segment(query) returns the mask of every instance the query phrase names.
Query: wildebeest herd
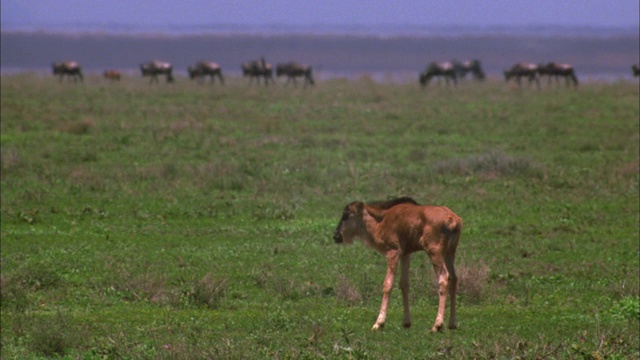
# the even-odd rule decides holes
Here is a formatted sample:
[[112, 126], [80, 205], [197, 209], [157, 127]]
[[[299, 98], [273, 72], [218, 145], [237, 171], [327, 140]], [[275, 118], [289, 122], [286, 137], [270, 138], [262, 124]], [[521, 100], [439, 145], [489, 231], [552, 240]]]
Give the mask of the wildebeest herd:
[[[555, 84], [560, 85], [560, 77], [564, 78], [566, 86], [577, 87], [579, 83], [574, 68], [571, 64], [552, 62], [539, 64], [522, 62], [514, 65], [503, 72], [505, 83], [512, 79], [521, 87], [523, 77], [528, 81], [529, 86], [535, 83], [536, 87], [540, 89], [540, 78], [547, 76], [547, 85]], [[439, 81], [443, 77], [448, 86], [451, 81], [455, 87], [459, 80], [464, 79], [469, 72], [474, 80], [481, 81], [485, 80], [485, 73], [478, 58], [461, 62], [456, 60], [443, 62], [431, 62], [419, 75], [419, 83], [423, 89], [435, 78]], [[264, 85], [275, 84], [273, 73], [273, 64], [266, 62], [265, 57], [241, 64], [241, 70], [243, 77], [248, 77], [250, 84], [254, 83], [259, 84], [262, 78]], [[311, 66], [291, 61], [289, 62], [276, 64], [276, 77], [286, 76], [285, 85], [292, 83], [297, 86], [296, 78], [300, 77], [304, 79], [304, 87], [315, 84]], [[215, 62], [202, 60], [187, 68], [187, 72], [190, 79], [202, 83], [208, 76], [212, 85], [217, 77], [220, 84], [225, 84], [221, 66]], [[140, 64], [140, 70], [143, 77], [150, 77], [150, 83], [159, 83], [159, 76], [164, 76], [167, 83], [174, 82], [173, 65], [167, 61], [153, 60]], [[53, 75], [58, 77], [61, 83], [65, 76], [77, 83], [83, 81], [83, 76], [80, 64], [75, 61], [65, 61], [52, 63]], [[104, 71], [103, 77], [112, 81], [119, 81], [122, 76], [119, 70], [110, 69]], [[640, 65], [633, 64], [632, 73], [634, 77], [640, 77]]]

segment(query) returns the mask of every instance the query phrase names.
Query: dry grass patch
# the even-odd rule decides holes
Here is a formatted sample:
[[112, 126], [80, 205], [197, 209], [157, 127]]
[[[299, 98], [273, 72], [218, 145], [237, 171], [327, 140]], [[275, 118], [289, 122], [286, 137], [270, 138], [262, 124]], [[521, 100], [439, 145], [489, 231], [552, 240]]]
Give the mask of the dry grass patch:
[[96, 126], [95, 122], [91, 119], [86, 118], [78, 121], [73, 121], [64, 123], [59, 126], [57, 130], [71, 134], [78, 135], [84, 135], [90, 133]]
[[217, 279], [212, 273], [208, 273], [204, 277], [194, 284], [192, 286], [190, 290], [187, 294], [192, 301], [199, 305], [204, 305], [211, 309], [216, 309], [220, 306], [221, 302], [224, 297], [227, 285], [227, 279]]
[[462, 264], [456, 268], [456, 273], [458, 277], [458, 293], [464, 298], [466, 303], [477, 304], [483, 300], [485, 287], [488, 281], [490, 270], [488, 266], [484, 262], [480, 262], [472, 265]]
[[505, 154], [499, 151], [490, 151], [484, 154], [472, 156], [464, 158], [457, 158], [441, 161], [436, 164], [434, 168], [436, 173], [441, 174], [450, 174], [464, 176], [477, 175], [486, 180], [491, 180], [506, 176], [526, 176], [541, 179], [545, 177], [545, 171], [543, 167], [536, 164], [531, 160], [525, 157], [516, 157]]
[[335, 288], [335, 294], [337, 299], [350, 305], [356, 305], [362, 302], [363, 299], [361, 294], [351, 280], [344, 276], [340, 275], [337, 280]]
[[9, 148], [3, 146], [2, 149], [0, 159], [1, 167], [2, 171], [0, 172], [0, 176], [6, 172], [19, 168], [23, 164], [22, 158], [18, 150], [12, 147], [7, 147]]

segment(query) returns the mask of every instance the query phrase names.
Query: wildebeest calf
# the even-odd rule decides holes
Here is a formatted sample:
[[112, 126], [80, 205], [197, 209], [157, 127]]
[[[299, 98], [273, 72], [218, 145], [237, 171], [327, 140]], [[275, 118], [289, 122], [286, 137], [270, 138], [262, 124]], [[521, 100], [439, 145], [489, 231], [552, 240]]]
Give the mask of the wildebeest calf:
[[366, 204], [362, 202], [352, 202], [345, 207], [334, 235], [335, 243], [352, 243], [354, 238], [359, 238], [367, 245], [375, 249], [387, 258], [387, 272], [383, 285], [383, 294], [380, 312], [371, 330], [379, 330], [385, 323], [390, 294], [392, 290], [398, 262], [401, 264], [401, 275], [400, 286], [402, 293], [404, 309], [404, 326], [408, 328], [411, 324], [409, 308], [409, 273], [411, 252], [425, 251], [429, 257], [438, 278], [439, 290], [439, 305], [436, 319], [431, 332], [441, 331], [444, 321], [447, 292], [450, 296], [450, 315], [448, 328], [452, 329], [456, 328], [456, 299], [457, 279], [454, 267], [455, 255], [462, 229], [462, 219], [447, 207], [441, 206], [420, 206], [413, 199], [405, 197], [385, 202]]
[[103, 77], [112, 81], [120, 81], [121, 77], [121, 72], [117, 70], [105, 70], [103, 74]]

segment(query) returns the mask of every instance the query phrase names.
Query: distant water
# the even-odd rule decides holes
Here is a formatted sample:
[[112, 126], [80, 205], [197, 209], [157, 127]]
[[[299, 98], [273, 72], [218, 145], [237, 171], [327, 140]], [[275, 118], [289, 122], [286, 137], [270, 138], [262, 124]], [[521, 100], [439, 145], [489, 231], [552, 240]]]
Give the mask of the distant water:
[[17, 25], [5, 22], [1, 24], [1, 31], [48, 32], [75, 33], [99, 33], [123, 35], [159, 34], [172, 36], [206, 34], [232, 34], [275, 35], [289, 34], [370, 35], [383, 37], [402, 36], [470, 36], [474, 35], [551, 36], [592, 37], [603, 37], [637, 35], [640, 31], [640, 27], [611, 27], [577, 26], [540, 25], [522, 26], [473, 26], [411, 25], [384, 24], [380, 25], [331, 25], [327, 24], [293, 25], [274, 24], [260, 25], [226, 24], [174, 25], [170, 24], [156, 25], [144, 25], [113, 23], [107, 23], [97, 24], [93, 23], [55, 24], [32, 26]]

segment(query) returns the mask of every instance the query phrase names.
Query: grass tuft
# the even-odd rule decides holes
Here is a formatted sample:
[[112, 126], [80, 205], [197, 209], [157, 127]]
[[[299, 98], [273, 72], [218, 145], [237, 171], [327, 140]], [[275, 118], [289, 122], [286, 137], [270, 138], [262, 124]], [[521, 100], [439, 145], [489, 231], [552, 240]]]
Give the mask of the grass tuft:
[[488, 266], [485, 263], [481, 262], [480, 263], [471, 265], [463, 264], [456, 267], [456, 272], [458, 279], [458, 291], [465, 303], [474, 304], [478, 304], [482, 302], [489, 277], [490, 271]]
[[194, 284], [188, 295], [193, 301], [195, 304], [207, 306], [210, 309], [218, 309], [225, 295], [227, 284], [227, 279], [216, 279], [212, 273], [208, 273], [204, 277]]
[[338, 300], [343, 302], [349, 305], [359, 305], [362, 301], [362, 296], [351, 280], [344, 276], [340, 275], [337, 280], [335, 288], [335, 295]]

